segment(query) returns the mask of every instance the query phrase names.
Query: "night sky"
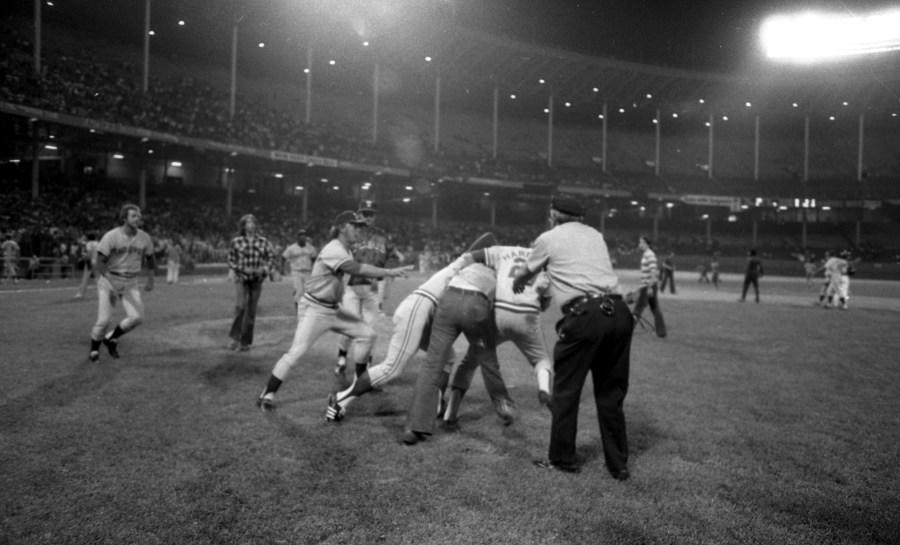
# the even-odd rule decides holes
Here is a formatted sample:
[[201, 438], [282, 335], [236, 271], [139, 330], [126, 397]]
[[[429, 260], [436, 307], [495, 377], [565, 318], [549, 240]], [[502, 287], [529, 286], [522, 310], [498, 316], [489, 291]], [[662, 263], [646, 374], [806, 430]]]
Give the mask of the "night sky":
[[[438, 14], [437, 21], [455, 16], [458, 24], [532, 44], [547, 45], [581, 53], [642, 63], [713, 72], [734, 73], [747, 63], [760, 58], [757, 35], [762, 21], [773, 13], [792, 13], [811, 8], [850, 13], [900, 6], [900, 0], [508, 0], [381, 0], [384, 4], [371, 0], [237, 0], [244, 11], [266, 14], [272, 26], [290, 27], [290, 11], [324, 10], [333, 14], [346, 14], [358, 10], [371, 12], [388, 5], [412, 15], [412, 19], [397, 24], [414, 24], [415, 14], [431, 11]], [[54, 8], [45, 8], [47, 15], [92, 32], [101, 32], [110, 37], [140, 42], [144, 0], [54, 0]], [[193, 23], [198, 19], [214, 20], [221, 28], [202, 37], [205, 42], [216, 41], [228, 29], [231, 3], [225, 0], [153, 0], [153, 26], [164, 27], [182, 16]], [[3, 10], [10, 9], [30, 18], [32, 0], [3, 1]], [[170, 29], [157, 45], [163, 47], [173, 38]], [[266, 30], [260, 30], [259, 39], [271, 38]]]

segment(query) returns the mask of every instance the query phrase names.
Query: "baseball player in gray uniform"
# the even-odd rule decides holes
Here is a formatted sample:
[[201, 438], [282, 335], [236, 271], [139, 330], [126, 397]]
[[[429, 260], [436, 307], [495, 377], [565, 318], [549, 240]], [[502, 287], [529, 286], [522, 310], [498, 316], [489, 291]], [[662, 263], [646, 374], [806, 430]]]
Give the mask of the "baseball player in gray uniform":
[[[151, 291], [154, 286], [154, 273], [156, 266], [153, 244], [149, 235], [141, 229], [142, 217], [140, 208], [133, 204], [125, 204], [120, 211], [122, 225], [105, 233], [97, 246], [96, 265], [98, 300], [98, 316], [91, 333], [89, 360], [93, 362], [98, 361], [100, 344], [104, 344], [112, 358], [119, 358], [118, 341], [120, 337], [138, 326], [143, 321], [144, 309], [138, 279], [142, 264], [146, 263], [147, 277], [145, 291]], [[120, 299], [127, 315], [112, 331], [108, 331], [113, 309]]]
[[[525, 265], [532, 249], [515, 246], [493, 246], [472, 254], [475, 262], [483, 262], [495, 271], [497, 280], [494, 307], [498, 346], [507, 341], [512, 341], [525, 357], [534, 370], [538, 385], [539, 399], [543, 404], [547, 404], [551, 396], [552, 366], [547, 345], [540, 321], [540, 313], [549, 303], [549, 281], [544, 273], [540, 273], [526, 284], [523, 293], [513, 293], [512, 280]], [[445, 429], [455, 429], [458, 425], [458, 413], [463, 396], [471, 384], [477, 365], [468, 354], [455, 370], [450, 383], [451, 387], [443, 417]], [[515, 415], [511, 399], [493, 399], [496, 413], [506, 425], [511, 424]], [[490, 375], [486, 373], [485, 377], [489, 380]]]
[[370, 278], [406, 276], [407, 268], [386, 269], [356, 262], [349, 251], [365, 221], [353, 211], [344, 211], [335, 218], [329, 243], [324, 246], [314, 262], [312, 273], [297, 311], [298, 322], [291, 348], [278, 360], [266, 385], [256, 402], [258, 408], [265, 412], [275, 408], [275, 395], [289, 372], [315, 341], [328, 330], [352, 337], [353, 357], [355, 362], [366, 362], [375, 336], [374, 330], [357, 315], [349, 312], [340, 306], [344, 289], [344, 275], [353, 275]]
[[[378, 267], [386, 267], [391, 259], [396, 258], [399, 262], [403, 260], [403, 256], [394, 246], [386, 233], [375, 225], [376, 217], [376, 206], [373, 200], [364, 200], [358, 207], [357, 213], [365, 222], [365, 226], [361, 231], [352, 248], [354, 259], [361, 263], [368, 264]], [[381, 312], [382, 302], [378, 285], [381, 279], [352, 275], [348, 282], [348, 288], [344, 293], [342, 305], [345, 309], [360, 316], [366, 324], [372, 326]], [[341, 337], [339, 341], [338, 358], [334, 373], [340, 377], [345, 377], [347, 352], [350, 341], [348, 337]], [[359, 375], [366, 370], [368, 362], [357, 363], [355, 374]]]
[[[403, 300], [398, 306], [393, 315], [393, 332], [385, 359], [380, 363], [370, 367], [356, 378], [350, 387], [329, 396], [326, 417], [327, 421], [341, 421], [344, 417], [348, 406], [356, 398], [391, 381], [402, 373], [406, 365], [418, 349], [428, 350], [430, 327], [436, 307], [443, 296], [451, 279], [460, 271], [472, 263], [470, 252], [488, 245], [494, 241], [493, 234], [487, 233], [478, 238], [467, 251], [452, 263], [433, 275]], [[444, 355], [444, 370], [442, 379], [445, 389], [453, 359], [452, 345], [449, 352]]]
[[300, 301], [306, 289], [306, 283], [311, 274], [313, 261], [316, 256], [316, 249], [308, 239], [306, 230], [301, 229], [298, 234], [297, 241], [288, 246], [283, 252], [282, 256], [289, 264], [293, 282], [293, 292], [295, 307], [296, 308]]

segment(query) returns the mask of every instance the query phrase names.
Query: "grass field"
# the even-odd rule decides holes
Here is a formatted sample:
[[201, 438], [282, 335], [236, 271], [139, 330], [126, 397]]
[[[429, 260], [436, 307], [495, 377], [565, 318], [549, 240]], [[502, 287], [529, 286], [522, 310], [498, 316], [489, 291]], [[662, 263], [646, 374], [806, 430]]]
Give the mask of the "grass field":
[[[87, 337], [97, 309], [93, 290], [87, 300], [71, 300], [74, 287], [61, 281], [2, 287], [0, 295], [0, 544], [38, 543], [481, 544], [897, 544], [900, 538], [900, 283], [856, 281], [849, 311], [824, 310], [811, 304], [816, 292], [799, 279], [763, 278], [763, 304], [738, 303], [738, 279], [727, 275], [719, 292], [698, 283], [691, 272], [680, 278], [679, 294], [662, 296], [670, 336], [663, 340], [638, 327], [633, 342], [631, 388], [625, 403], [631, 450], [631, 481], [617, 482], [605, 470], [589, 383], [583, 395], [578, 441], [583, 473], [572, 475], [536, 469], [530, 461], [546, 456], [550, 418], [538, 405], [530, 370], [512, 346], [500, 347], [501, 365], [519, 408], [519, 420], [505, 429], [494, 414], [479, 378], [463, 404], [460, 433], [441, 432], [414, 448], [398, 443], [420, 356], [385, 391], [358, 399], [341, 425], [324, 422], [325, 399], [330, 390], [335, 338], [327, 334], [286, 380], [275, 415], [261, 415], [252, 404], [278, 357], [288, 348], [294, 327], [288, 283], [265, 285], [253, 350], [240, 354], [224, 350], [234, 289], [220, 278], [194, 278], [146, 294], [147, 322], [120, 342], [121, 359], [87, 363]], [[422, 278], [415, 277], [395, 283], [389, 309]], [[380, 321], [376, 359], [384, 354], [389, 320]], [[623, 274], [623, 284], [634, 286], [635, 275]]]

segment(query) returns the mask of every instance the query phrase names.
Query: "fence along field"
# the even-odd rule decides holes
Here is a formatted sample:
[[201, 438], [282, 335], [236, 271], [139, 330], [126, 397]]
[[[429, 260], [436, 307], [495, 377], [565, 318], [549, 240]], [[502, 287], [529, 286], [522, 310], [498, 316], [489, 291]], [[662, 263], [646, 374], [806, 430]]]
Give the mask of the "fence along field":
[[[725, 275], [720, 290], [697, 284], [692, 271], [679, 276], [679, 295], [662, 297], [670, 337], [662, 341], [638, 327], [633, 343], [631, 388], [625, 405], [630, 437], [632, 480], [620, 484], [605, 472], [589, 383], [585, 387], [579, 427], [579, 454], [586, 464], [580, 476], [550, 473], [533, 468], [530, 460], [546, 456], [550, 416], [538, 406], [530, 368], [512, 346], [501, 346], [500, 357], [520, 418], [508, 429], [499, 425], [478, 377], [463, 403], [460, 433], [440, 433], [414, 448], [398, 443], [420, 356], [384, 392], [358, 399], [341, 425], [325, 424], [324, 413], [336, 347], [334, 336], [325, 336], [287, 379], [276, 415], [267, 418], [252, 405], [276, 359], [289, 346], [294, 324], [287, 282], [264, 286], [255, 346], [246, 354], [224, 350], [234, 288], [217, 278], [188, 277], [182, 285], [159, 284], [146, 298], [147, 321], [121, 341], [122, 359], [86, 363], [87, 337], [97, 309], [93, 290], [84, 301], [71, 300], [75, 283], [23, 283], [0, 292], [0, 377], [0, 543], [800, 543], [896, 543], [900, 533], [900, 400], [896, 394], [900, 286], [890, 282], [855, 281], [850, 311], [823, 310], [811, 304], [816, 292], [799, 279], [763, 278], [761, 304], [738, 303], [738, 277]], [[422, 278], [413, 278], [395, 283], [388, 311]], [[383, 356], [391, 322], [381, 319], [375, 357]], [[622, 283], [635, 285], [634, 274], [625, 270]]]

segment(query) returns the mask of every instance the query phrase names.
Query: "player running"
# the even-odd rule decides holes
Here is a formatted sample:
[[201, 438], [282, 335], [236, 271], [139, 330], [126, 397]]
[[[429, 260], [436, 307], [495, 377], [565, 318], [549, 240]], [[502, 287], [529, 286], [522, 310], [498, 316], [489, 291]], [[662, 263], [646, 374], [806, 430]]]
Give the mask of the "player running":
[[375, 336], [374, 330], [360, 318], [340, 305], [344, 290], [344, 275], [353, 275], [369, 278], [405, 276], [408, 269], [404, 267], [387, 269], [355, 261], [349, 250], [358, 237], [365, 221], [353, 211], [344, 211], [335, 218], [330, 242], [324, 246], [315, 261], [305, 294], [298, 305], [298, 321], [294, 338], [290, 349], [276, 363], [266, 386], [256, 401], [256, 406], [265, 412], [275, 409], [275, 395], [288, 374], [318, 338], [328, 330], [352, 337], [353, 361], [365, 365]]
[[[89, 359], [93, 363], [99, 360], [99, 346], [104, 344], [112, 358], [119, 358], [118, 338], [137, 327], [143, 321], [144, 309], [138, 282], [142, 264], [146, 264], [147, 278], [144, 290], [150, 292], [154, 286], [154, 273], [156, 266], [153, 244], [149, 235], [140, 228], [142, 221], [141, 209], [135, 204], [125, 204], [120, 211], [120, 218], [124, 224], [105, 233], [97, 246], [96, 263], [98, 302], [98, 316], [91, 332]], [[108, 331], [113, 308], [121, 298], [126, 317], [112, 331]]]

